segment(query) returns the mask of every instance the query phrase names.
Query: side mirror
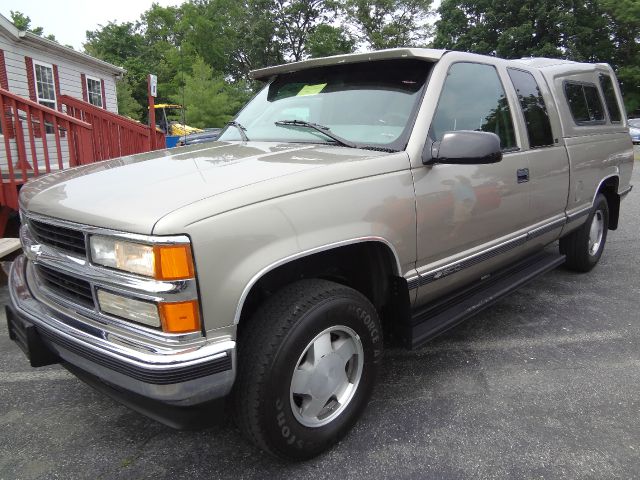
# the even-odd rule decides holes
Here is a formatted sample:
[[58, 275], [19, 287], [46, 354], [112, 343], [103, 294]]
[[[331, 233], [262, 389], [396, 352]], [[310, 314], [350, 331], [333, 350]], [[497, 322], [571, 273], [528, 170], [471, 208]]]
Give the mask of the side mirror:
[[437, 163], [446, 164], [463, 164], [467, 165], [476, 164], [487, 164], [500, 162], [502, 159], [502, 152], [499, 138], [496, 134], [487, 132], [460, 130], [462, 131], [456, 131], [446, 132], [441, 141], [435, 142], [430, 146], [428, 141], [423, 154], [423, 164], [428, 165]]

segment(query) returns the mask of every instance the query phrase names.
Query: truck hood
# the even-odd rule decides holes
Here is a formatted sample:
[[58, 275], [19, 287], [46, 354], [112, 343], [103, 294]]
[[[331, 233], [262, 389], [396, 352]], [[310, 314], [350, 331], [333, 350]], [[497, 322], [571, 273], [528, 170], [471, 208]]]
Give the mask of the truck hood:
[[[347, 164], [385, 155], [385, 153], [326, 145], [285, 144], [253, 142], [243, 143], [215, 142], [208, 144], [146, 153], [110, 160], [53, 173], [29, 182], [22, 190], [20, 196], [21, 206], [28, 211], [80, 223], [136, 233], [151, 234], [156, 222], [169, 213], [190, 204], [234, 191], [234, 208], [250, 203], [256, 202], [255, 195], [237, 195], [243, 189], [249, 192], [253, 186], [261, 183], [264, 200], [296, 191], [296, 176], [305, 176], [305, 188], [309, 188], [309, 178], [318, 178], [310, 186], [321, 186], [330, 182], [347, 180], [355, 172], [343, 167]], [[340, 175], [315, 175], [317, 169], [330, 169], [340, 165]], [[274, 188], [265, 188], [265, 182], [272, 182]], [[229, 202], [225, 202], [225, 210], [229, 209]], [[282, 182], [283, 177], [292, 177]]]

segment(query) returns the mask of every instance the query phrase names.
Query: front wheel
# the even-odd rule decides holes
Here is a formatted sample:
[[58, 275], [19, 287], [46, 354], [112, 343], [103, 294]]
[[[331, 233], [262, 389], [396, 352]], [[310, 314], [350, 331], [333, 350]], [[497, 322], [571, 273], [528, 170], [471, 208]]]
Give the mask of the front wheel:
[[380, 324], [376, 310], [366, 297], [349, 287], [323, 280], [302, 280], [286, 287], [268, 300], [245, 327], [239, 340], [238, 374], [234, 394], [234, 403], [237, 421], [243, 433], [259, 447], [279, 457], [290, 459], [303, 459], [310, 458], [324, 451], [342, 438], [354, 424], [364, 409], [372, 392], [382, 353], [382, 337]]
[[603, 252], [607, 237], [609, 218], [609, 213], [608, 204], [605, 196], [599, 193], [595, 200], [594, 205], [586, 221], [582, 226], [565, 237], [560, 239], [560, 252], [566, 255], [566, 266], [572, 270], [582, 272], [587, 272], [594, 268], [598, 262]]

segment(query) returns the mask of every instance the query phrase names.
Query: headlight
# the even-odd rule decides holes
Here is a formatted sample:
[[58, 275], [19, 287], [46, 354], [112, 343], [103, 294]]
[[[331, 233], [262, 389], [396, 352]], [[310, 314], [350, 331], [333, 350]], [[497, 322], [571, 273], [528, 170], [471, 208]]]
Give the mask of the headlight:
[[185, 244], [175, 245], [150, 245], [122, 240], [112, 237], [96, 235], [90, 237], [91, 259], [94, 263], [108, 267], [162, 280], [175, 280], [193, 278], [194, 270], [190, 246]]

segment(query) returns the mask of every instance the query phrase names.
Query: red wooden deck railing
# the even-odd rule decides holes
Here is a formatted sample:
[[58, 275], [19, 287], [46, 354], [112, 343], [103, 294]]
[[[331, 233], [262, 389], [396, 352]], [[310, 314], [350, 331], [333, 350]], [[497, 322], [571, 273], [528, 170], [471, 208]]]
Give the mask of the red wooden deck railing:
[[4, 154], [0, 146], [0, 235], [3, 234], [9, 211], [18, 209], [18, 188], [32, 178], [49, 172], [132, 154], [145, 152], [166, 147], [165, 134], [145, 125], [66, 95], [60, 95], [58, 99], [66, 113], [49, 108], [0, 88], [0, 124], [4, 147]]
[[92, 125], [93, 154], [96, 161], [108, 159], [162, 148], [166, 146], [165, 134], [133, 120], [113, 113], [76, 98], [61, 94], [60, 101], [65, 106], [67, 114]]
[[94, 162], [95, 158], [92, 147], [92, 126], [83, 121], [19, 96], [0, 88], [0, 125], [4, 142], [4, 157], [0, 149], [0, 177], [2, 181], [0, 192], [0, 207], [18, 209], [18, 186], [27, 182], [30, 178], [56, 170]]

